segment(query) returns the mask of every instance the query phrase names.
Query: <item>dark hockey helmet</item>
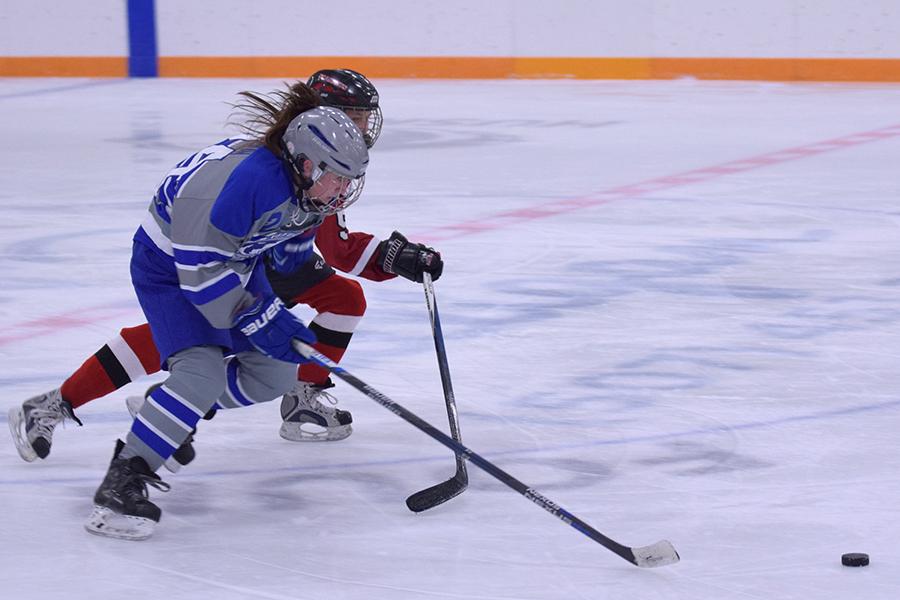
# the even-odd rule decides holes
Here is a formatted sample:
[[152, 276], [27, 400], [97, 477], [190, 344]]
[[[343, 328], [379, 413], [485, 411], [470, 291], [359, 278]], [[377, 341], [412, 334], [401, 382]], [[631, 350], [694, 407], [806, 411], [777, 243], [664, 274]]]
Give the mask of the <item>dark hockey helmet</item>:
[[377, 90], [368, 78], [357, 72], [349, 69], [325, 69], [315, 73], [307, 80], [307, 85], [318, 93], [324, 105], [335, 107], [347, 113], [362, 130], [367, 146], [371, 149], [381, 132], [383, 119]]

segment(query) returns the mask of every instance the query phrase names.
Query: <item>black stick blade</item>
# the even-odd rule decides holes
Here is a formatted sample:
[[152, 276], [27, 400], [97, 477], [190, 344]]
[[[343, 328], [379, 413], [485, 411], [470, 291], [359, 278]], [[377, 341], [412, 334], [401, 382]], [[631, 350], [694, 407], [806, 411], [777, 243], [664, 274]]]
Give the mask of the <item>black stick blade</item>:
[[459, 474], [450, 479], [415, 493], [409, 496], [406, 501], [407, 507], [412, 511], [417, 513], [425, 511], [435, 507], [448, 501], [459, 495], [466, 490], [468, 483], [466, 476], [460, 477]]

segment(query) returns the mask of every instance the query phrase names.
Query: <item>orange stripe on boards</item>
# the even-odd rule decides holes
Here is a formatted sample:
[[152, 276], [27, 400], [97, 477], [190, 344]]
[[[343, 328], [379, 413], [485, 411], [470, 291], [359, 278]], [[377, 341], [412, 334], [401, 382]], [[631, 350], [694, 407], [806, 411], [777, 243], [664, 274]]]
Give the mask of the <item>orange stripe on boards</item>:
[[[772, 58], [677, 58], [589, 57], [349, 57], [343, 56], [301, 57], [164, 57], [159, 57], [159, 75], [166, 77], [225, 77], [302, 78], [322, 68], [352, 68], [374, 78], [501, 79], [509, 78], [540, 79], [570, 78], [575, 79], [671, 79], [683, 77], [718, 80], [884, 82], [900, 82], [900, 59]], [[0, 57], [0, 76], [61, 77], [123, 77], [127, 75], [127, 57]]]
[[652, 58], [650, 69], [652, 79], [672, 79], [684, 77], [693, 77], [699, 79], [726, 80], [752, 80], [785, 81], [793, 80], [796, 70], [795, 59], [701, 58]]
[[645, 79], [650, 77], [649, 58], [526, 58], [504, 57], [342, 57], [159, 57], [159, 75], [167, 77], [304, 77], [322, 68], [335, 67], [355, 69], [373, 78], [423, 78], [476, 79], [531, 78], [620, 79]]
[[900, 82], [900, 59], [804, 59], [798, 64], [796, 80], [807, 81], [821, 81]]
[[651, 79], [669, 79], [683, 77], [694, 77], [700, 79], [735, 80], [792, 81], [900, 82], [900, 59], [761, 58], [655, 58], [651, 62]]
[[900, 59], [818, 59], [796, 58], [687, 58], [579, 57], [573, 58], [517, 57], [331, 57], [160, 57], [159, 75], [173, 77], [304, 77], [321, 68], [340, 67], [355, 69], [373, 78], [445, 78], [454, 79], [553, 78], [596, 79], [671, 79], [683, 77], [717, 80], [807, 81], [900, 81]]
[[507, 76], [523, 78], [563, 78], [586, 79], [651, 79], [651, 59], [645, 58], [552, 58], [524, 57], [514, 59], [515, 65], [514, 72]]
[[304, 77], [322, 68], [350, 68], [361, 72], [372, 78], [476, 78], [493, 79], [509, 77], [514, 69], [515, 58], [469, 57], [462, 58], [448, 57], [338, 57], [159, 57], [159, 75], [166, 77]]
[[0, 57], [0, 76], [9, 77], [124, 77], [128, 74], [127, 65], [127, 57]]

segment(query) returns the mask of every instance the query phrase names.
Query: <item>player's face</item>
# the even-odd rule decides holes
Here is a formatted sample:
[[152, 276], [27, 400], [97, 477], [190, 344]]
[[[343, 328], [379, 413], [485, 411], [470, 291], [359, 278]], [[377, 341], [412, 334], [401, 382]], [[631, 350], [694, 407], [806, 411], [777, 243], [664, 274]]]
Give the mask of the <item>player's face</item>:
[[[340, 175], [328, 170], [318, 171], [321, 173], [310, 188], [303, 193], [303, 202], [307, 205], [304, 209], [310, 212], [317, 212], [328, 215], [336, 212], [350, 205], [358, 198], [363, 186], [364, 178], [353, 179]], [[311, 177], [313, 173], [312, 163], [307, 160], [303, 160], [303, 172], [305, 177]]]
[[348, 178], [326, 170], [320, 178], [307, 191], [307, 197], [313, 202], [321, 206], [332, 204], [336, 198], [347, 195], [346, 194], [352, 181]]
[[371, 111], [367, 109], [354, 109], [348, 108], [344, 110], [348, 116], [360, 130], [361, 132], [366, 133], [369, 126], [369, 118]]
[[371, 148], [374, 145], [380, 134], [382, 119], [380, 109], [374, 108], [358, 108], [344, 107], [342, 109], [360, 130], [363, 134], [366, 142], [367, 147]]

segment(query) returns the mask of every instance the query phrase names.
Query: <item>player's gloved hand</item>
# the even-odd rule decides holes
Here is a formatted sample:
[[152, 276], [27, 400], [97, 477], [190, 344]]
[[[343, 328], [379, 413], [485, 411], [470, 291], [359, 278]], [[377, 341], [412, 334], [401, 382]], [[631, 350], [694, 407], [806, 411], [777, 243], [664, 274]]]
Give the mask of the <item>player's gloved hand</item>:
[[270, 268], [279, 273], [286, 274], [292, 273], [305, 263], [311, 255], [313, 251], [313, 238], [307, 239], [301, 239], [293, 238], [277, 245], [267, 251], [265, 257], [266, 263]]
[[421, 283], [423, 279], [423, 273], [428, 272], [436, 282], [443, 270], [443, 263], [440, 253], [422, 244], [410, 243], [400, 232], [394, 231], [388, 240], [382, 241], [379, 245], [377, 262], [385, 272], [399, 275], [412, 281]]
[[292, 341], [296, 339], [311, 345], [317, 340], [315, 334], [290, 312], [285, 308], [283, 302], [277, 297], [273, 296], [266, 298], [259, 298], [247, 309], [238, 316], [236, 325], [240, 330], [260, 352], [271, 358], [297, 364], [310, 362], [293, 348]]

